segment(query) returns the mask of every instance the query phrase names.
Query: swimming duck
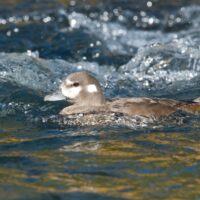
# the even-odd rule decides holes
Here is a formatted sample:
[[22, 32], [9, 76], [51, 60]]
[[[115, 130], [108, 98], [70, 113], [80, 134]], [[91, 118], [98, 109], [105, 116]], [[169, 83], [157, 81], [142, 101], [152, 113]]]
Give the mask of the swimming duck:
[[150, 118], [158, 118], [171, 115], [173, 113], [179, 110], [194, 114], [200, 114], [200, 98], [190, 102], [173, 100], [172, 99], [152, 98], [143, 97], [123, 98], [115, 98], [110, 100], [106, 100], [101, 87], [97, 79], [88, 73], [86, 72], [77, 72], [71, 74], [64, 79], [59, 88], [60, 92], [45, 96], [44, 101], [54, 101], [67, 99], [72, 105], [65, 108], [59, 113], [62, 115], [68, 115], [82, 113], [102, 112], [107, 113], [119, 113], [126, 114], [130, 116], [142, 116]]

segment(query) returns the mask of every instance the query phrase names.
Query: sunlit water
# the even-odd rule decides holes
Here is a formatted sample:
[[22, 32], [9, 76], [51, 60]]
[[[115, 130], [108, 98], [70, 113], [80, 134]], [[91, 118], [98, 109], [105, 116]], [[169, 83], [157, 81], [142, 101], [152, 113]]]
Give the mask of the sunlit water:
[[166, 1], [166, 3], [150, 1], [139, 2], [127, 1], [109, 1], [103, 4], [98, 1], [85, 3], [79, 3], [72, 1], [65, 4], [61, 1], [46, 1], [46, 3], [31, 1], [11, 1], [0, 4], [0, 153], [0, 199], [18, 200], [33, 199], [171, 199], [200, 199], [200, 135], [200, 117], [189, 115], [185, 113], [176, 113], [172, 116], [156, 121], [140, 117], [131, 118], [120, 114], [110, 114], [76, 115], [63, 118], [58, 115], [59, 111], [69, 103], [59, 102], [48, 103], [43, 101], [44, 95], [55, 90], [64, 76], [77, 71], [86, 70], [93, 74], [101, 83], [107, 98], [119, 96], [149, 96], [170, 98], [184, 100], [191, 100], [200, 96], [200, 7], [196, 1], [183, 4]]

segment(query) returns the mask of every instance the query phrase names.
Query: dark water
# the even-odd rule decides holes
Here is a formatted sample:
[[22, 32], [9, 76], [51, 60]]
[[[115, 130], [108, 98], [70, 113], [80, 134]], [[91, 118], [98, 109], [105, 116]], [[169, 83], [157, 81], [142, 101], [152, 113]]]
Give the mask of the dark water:
[[131, 119], [121, 116], [108, 115], [110, 122], [97, 126], [83, 122], [80, 115], [65, 119], [66, 124], [56, 114], [67, 104], [66, 102], [52, 103], [43, 102], [44, 95], [54, 90], [65, 75], [80, 70], [87, 70], [96, 76], [100, 81], [107, 97], [124, 96], [148, 96], [165, 97], [186, 100], [191, 100], [200, 96], [200, 1], [129, 1], [61, 1], [13, 0], [5, 1], [1, 0], [0, 5], [0, 199], [4, 200], [47, 199], [110, 199], [200, 199], [200, 117], [188, 115], [184, 113], [177, 113], [166, 120], [149, 123], [142, 119]]

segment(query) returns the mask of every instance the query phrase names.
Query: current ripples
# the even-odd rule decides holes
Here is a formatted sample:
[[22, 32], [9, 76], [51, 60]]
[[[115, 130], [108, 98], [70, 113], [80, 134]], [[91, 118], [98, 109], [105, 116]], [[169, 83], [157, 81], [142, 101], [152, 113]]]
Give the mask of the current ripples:
[[[186, 198], [182, 191], [191, 188], [186, 194], [187, 198], [192, 198], [198, 194], [199, 177], [197, 176], [199, 169], [199, 144], [198, 129], [189, 132], [177, 128], [174, 132], [144, 129], [141, 131], [133, 131], [129, 129], [83, 129], [53, 130], [45, 131], [36, 129], [30, 131], [26, 127], [18, 126], [18, 133], [14, 132], [1, 123], [2, 130], [0, 144], [1, 153], [0, 160], [1, 165], [0, 169], [1, 179], [0, 183], [3, 187], [12, 190], [16, 197], [21, 197], [27, 195], [31, 198], [43, 199], [44, 197], [55, 198], [55, 196], [61, 198], [76, 198], [85, 196], [89, 199], [95, 197], [106, 199], [128, 199], [139, 198], [143, 199], [148, 196], [150, 199], [169, 198]], [[5, 191], [1, 193], [5, 196], [9, 193]], [[20, 188], [25, 188], [25, 193], [21, 190]]]
[[[68, 116], [64, 119], [57, 116], [58, 111], [69, 104], [65, 102], [55, 103], [42, 102], [44, 95], [52, 91], [57, 87], [64, 76], [75, 71], [86, 70], [93, 74], [100, 82], [108, 98], [119, 96], [151, 96], [164, 97], [185, 100], [190, 100], [200, 96], [199, 79], [200, 64], [199, 43], [199, 24], [200, 20], [199, 5], [192, 5], [187, 2], [164, 1], [130, 1], [107, 1], [103, 4], [98, 2], [84, 2], [71, 1], [67, 4], [62, 1], [23, 1], [17, 0], [9, 7], [10, 1], [0, 5], [0, 152], [0, 199], [39, 199], [111, 199], [198, 199], [200, 195], [199, 190], [199, 141], [200, 121], [198, 116], [187, 115], [183, 113], [177, 113], [166, 120], [150, 123], [141, 118], [130, 119], [124, 116], [109, 114], [106, 124], [103, 120], [100, 125], [94, 124], [99, 115], [88, 116], [89, 120], [81, 120], [82, 115], [74, 116]], [[92, 121], [93, 125], [88, 125], [88, 121]]]

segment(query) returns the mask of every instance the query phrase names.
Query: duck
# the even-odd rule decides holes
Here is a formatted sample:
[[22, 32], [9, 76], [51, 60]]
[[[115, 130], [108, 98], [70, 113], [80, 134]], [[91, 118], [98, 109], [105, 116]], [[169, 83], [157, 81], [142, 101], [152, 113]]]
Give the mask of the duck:
[[79, 71], [81, 72], [76, 72], [69, 75], [65, 78], [63, 80], [59, 87], [59, 90], [52, 94], [44, 96], [44, 101], [50, 101], [67, 100], [71, 105], [62, 109], [59, 114], [64, 116], [69, 115], [77, 114], [96, 113], [119, 113], [130, 116], [140, 116], [150, 118], [157, 118], [166, 117], [178, 111], [183, 111], [195, 115], [200, 113], [200, 97], [192, 101], [180, 101], [172, 99], [159, 98], [139, 97], [134, 97], [114, 98], [109, 100], [105, 98], [102, 88], [98, 80], [94, 76], [89, 73], [84, 71]]

